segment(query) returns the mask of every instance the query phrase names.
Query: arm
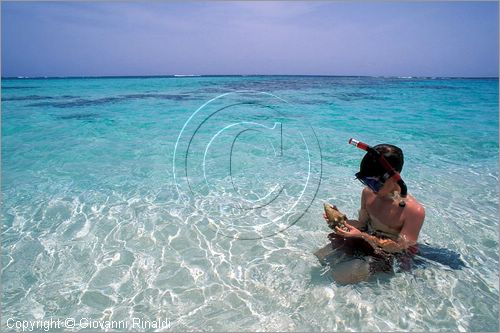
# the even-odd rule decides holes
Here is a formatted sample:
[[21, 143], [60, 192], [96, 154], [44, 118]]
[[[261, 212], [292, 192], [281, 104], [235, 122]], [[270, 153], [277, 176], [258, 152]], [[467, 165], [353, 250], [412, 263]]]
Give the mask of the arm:
[[408, 208], [412, 209], [407, 213], [409, 213], [405, 218], [405, 222], [401, 231], [399, 237], [407, 246], [411, 246], [416, 244], [418, 239], [419, 234], [423, 224], [425, 217], [425, 209], [418, 203], [414, 206]]
[[390, 253], [395, 252], [399, 252], [407, 248], [410, 245], [406, 245], [400, 238], [396, 241], [389, 239], [382, 239], [368, 234], [363, 232], [362, 231], [359, 237], [363, 239], [367, 242], [376, 250], [383, 250]]
[[389, 239], [382, 239], [375, 236], [370, 235], [365, 232], [363, 232], [351, 225], [347, 224], [345, 225], [351, 230], [345, 231], [337, 227], [336, 230], [336, 234], [348, 238], [361, 238], [367, 242], [372, 246], [375, 251], [383, 250], [387, 252], [398, 252], [402, 250], [407, 247], [403, 242], [400, 242], [400, 238], [396, 241]]
[[[361, 205], [358, 214], [358, 220], [348, 220], [348, 223], [358, 229], [364, 229], [367, 225], [367, 224], [370, 219], [370, 217], [366, 207], [366, 197], [369, 193], [370, 191], [368, 188], [364, 188], [362, 192], [361, 199]], [[355, 223], [350, 223], [353, 222]]]

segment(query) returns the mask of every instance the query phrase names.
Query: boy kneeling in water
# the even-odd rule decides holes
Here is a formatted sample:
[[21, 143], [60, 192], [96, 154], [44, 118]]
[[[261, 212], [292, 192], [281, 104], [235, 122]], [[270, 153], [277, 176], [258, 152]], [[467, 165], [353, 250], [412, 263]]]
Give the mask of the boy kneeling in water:
[[360, 171], [355, 175], [366, 187], [362, 190], [361, 203], [358, 220], [349, 220], [345, 225], [350, 229], [346, 231], [337, 227], [334, 233], [329, 235], [333, 248], [341, 248], [350, 255], [357, 254], [362, 256], [333, 266], [333, 276], [338, 283], [355, 283], [365, 280], [374, 272], [392, 270], [392, 262], [394, 257], [400, 257], [405, 253], [415, 253], [418, 238], [425, 216], [425, 211], [422, 205], [412, 196], [406, 193], [406, 186], [400, 175], [404, 162], [403, 152], [400, 148], [387, 144], [382, 144], [372, 147], [352, 139], [350, 143], [362, 149], [367, 151], [360, 164]]

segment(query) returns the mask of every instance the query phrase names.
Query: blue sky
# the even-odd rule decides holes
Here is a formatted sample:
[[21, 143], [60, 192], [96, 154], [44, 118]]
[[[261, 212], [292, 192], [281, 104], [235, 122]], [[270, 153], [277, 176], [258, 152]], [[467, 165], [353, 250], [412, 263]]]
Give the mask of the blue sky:
[[498, 2], [325, 2], [201, 2], [109, 2], [105, 3], [49, 2], [42, 3], [2, 2], [2, 76], [74, 76], [200, 74], [277, 74], [407, 76], [498, 76]]

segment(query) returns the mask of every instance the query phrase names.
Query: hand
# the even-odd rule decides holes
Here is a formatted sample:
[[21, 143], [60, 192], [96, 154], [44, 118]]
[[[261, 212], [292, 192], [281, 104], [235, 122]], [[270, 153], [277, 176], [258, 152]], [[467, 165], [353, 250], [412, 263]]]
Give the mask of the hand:
[[345, 223], [344, 222], [345, 226], [350, 230], [346, 231], [338, 227], [335, 228], [335, 233], [345, 238], [361, 238], [362, 234], [362, 232], [358, 229], [347, 223]]

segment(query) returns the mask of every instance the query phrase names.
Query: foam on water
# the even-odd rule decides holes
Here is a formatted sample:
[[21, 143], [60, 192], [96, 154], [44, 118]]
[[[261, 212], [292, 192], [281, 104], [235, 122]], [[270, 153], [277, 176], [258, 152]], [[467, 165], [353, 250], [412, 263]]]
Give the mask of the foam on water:
[[[135, 317], [146, 319], [167, 318], [175, 331], [198, 330], [304, 331], [335, 330], [387, 331], [394, 330], [498, 331], [498, 80], [298, 77], [191, 77], [187, 78], [43, 79], [2, 80], [2, 328], [10, 317], [22, 320], [66, 317], [121, 320]], [[376, 275], [368, 281], [352, 286], [337, 285], [331, 278], [331, 270], [321, 266], [312, 252], [326, 244], [329, 230], [321, 217], [323, 201], [333, 202], [350, 216], [357, 216], [361, 186], [353, 177], [363, 153], [346, 144], [350, 136], [372, 144], [387, 142], [402, 146], [406, 159], [403, 175], [411, 193], [425, 205], [427, 214], [420, 240], [434, 248], [446, 248], [459, 255], [465, 265], [458, 270], [429, 259], [409, 272]], [[318, 134], [322, 155], [322, 182], [310, 209], [291, 227], [283, 220], [270, 227], [284, 231], [267, 238], [243, 240], [233, 237], [240, 232], [264, 233], [269, 231], [259, 224], [282, 214], [275, 205], [247, 211], [241, 219], [233, 219], [240, 195], [255, 201], [279, 183], [287, 185], [280, 199], [282, 209], [292, 204], [307, 174], [298, 146], [285, 146], [285, 159], [275, 164], [273, 137], [248, 136], [235, 146], [235, 180], [238, 191], [229, 188], [227, 179], [218, 172], [226, 166], [226, 152], [214, 145], [207, 172], [217, 178], [201, 196], [175, 186], [172, 168], [174, 145], [184, 123], [195, 110], [219, 93], [244, 89], [272, 92], [297, 107], [290, 111], [303, 131], [309, 123]], [[256, 117], [270, 125], [275, 120]]]

